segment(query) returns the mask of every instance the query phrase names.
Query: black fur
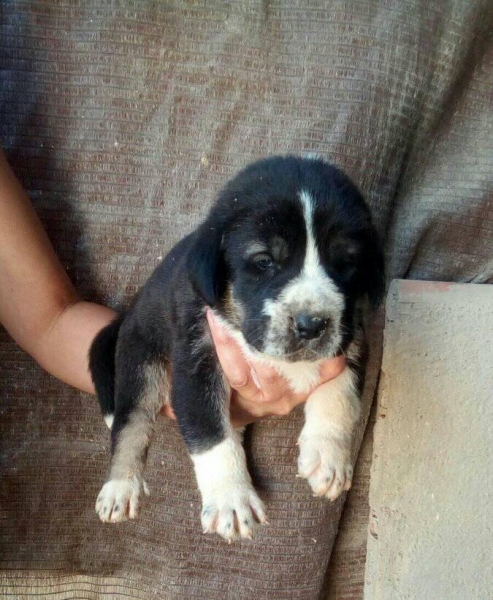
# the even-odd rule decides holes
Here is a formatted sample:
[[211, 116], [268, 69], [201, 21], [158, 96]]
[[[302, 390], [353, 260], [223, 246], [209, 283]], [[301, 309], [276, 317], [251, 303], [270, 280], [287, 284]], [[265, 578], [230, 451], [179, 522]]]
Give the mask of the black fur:
[[90, 369], [95, 386], [101, 409], [104, 416], [113, 414], [115, 409], [115, 358], [116, 348], [119, 330], [124, 318], [124, 312], [115, 318], [111, 324], [101, 330], [94, 340], [91, 346], [89, 360]]

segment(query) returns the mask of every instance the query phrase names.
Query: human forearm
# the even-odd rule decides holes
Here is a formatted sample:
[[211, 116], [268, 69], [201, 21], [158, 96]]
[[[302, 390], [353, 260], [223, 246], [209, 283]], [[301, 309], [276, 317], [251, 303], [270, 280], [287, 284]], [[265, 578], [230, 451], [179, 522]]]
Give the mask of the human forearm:
[[85, 391], [94, 392], [88, 370], [88, 350], [94, 335], [111, 320], [114, 314], [110, 309], [81, 301], [57, 257], [29, 199], [11, 170], [0, 149], [0, 321], [16, 342], [50, 373], [68, 383]]
[[72, 386], [90, 393], [95, 393], [88, 367], [88, 358], [90, 345], [96, 334], [114, 318], [115, 312], [108, 308], [93, 303], [78, 301], [67, 306], [54, 321], [49, 329], [39, 338], [34, 346], [27, 350], [39, 364], [43, 368], [59, 379]]

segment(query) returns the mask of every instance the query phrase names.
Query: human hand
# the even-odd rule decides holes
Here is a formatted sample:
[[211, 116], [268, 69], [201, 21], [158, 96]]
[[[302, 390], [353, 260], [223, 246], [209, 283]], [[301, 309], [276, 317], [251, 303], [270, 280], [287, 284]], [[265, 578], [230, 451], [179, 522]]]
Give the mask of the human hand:
[[213, 313], [209, 310], [206, 315], [215, 346], [217, 355], [225, 375], [233, 391], [230, 408], [232, 421], [235, 427], [243, 426], [265, 417], [276, 415], [280, 416], [289, 414], [297, 405], [305, 402], [312, 391], [321, 384], [338, 376], [345, 369], [346, 363], [344, 356], [326, 360], [321, 364], [319, 380], [308, 393], [294, 393], [289, 387], [287, 382], [277, 371], [274, 367], [258, 362], [249, 363], [237, 343], [227, 333], [214, 317]]
[[[207, 317], [219, 361], [232, 390], [230, 409], [232, 423], [237, 428], [269, 416], [281, 416], [289, 414], [297, 405], [305, 402], [312, 391], [321, 384], [337, 377], [345, 369], [346, 363], [344, 356], [326, 360], [321, 364], [319, 380], [309, 392], [300, 394], [292, 391], [283, 377], [279, 374], [275, 368], [261, 363], [249, 363], [237, 343], [227, 333], [214, 317], [212, 311], [208, 310]], [[167, 405], [163, 410], [164, 414], [170, 418], [175, 418], [171, 406]]]

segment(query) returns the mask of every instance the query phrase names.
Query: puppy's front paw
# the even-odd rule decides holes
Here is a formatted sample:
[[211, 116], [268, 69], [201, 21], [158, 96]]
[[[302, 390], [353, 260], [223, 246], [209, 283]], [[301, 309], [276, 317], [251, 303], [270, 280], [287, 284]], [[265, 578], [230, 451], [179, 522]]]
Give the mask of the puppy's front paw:
[[308, 482], [316, 496], [324, 496], [333, 501], [345, 490], [349, 490], [351, 486], [353, 471], [350, 454], [351, 447], [350, 442], [341, 440], [329, 435], [302, 435], [299, 440], [300, 451], [298, 463], [299, 476], [308, 480]]
[[251, 485], [245, 483], [227, 484], [203, 494], [203, 507], [201, 515], [201, 520], [204, 533], [217, 533], [230, 543], [240, 538], [252, 539], [253, 533], [256, 523], [266, 524], [267, 522], [263, 503]]
[[150, 495], [146, 482], [136, 476], [131, 478], [127, 479], [114, 479], [106, 482], [99, 493], [95, 507], [101, 521], [115, 523], [135, 518], [138, 514], [140, 494], [143, 491], [145, 495]]

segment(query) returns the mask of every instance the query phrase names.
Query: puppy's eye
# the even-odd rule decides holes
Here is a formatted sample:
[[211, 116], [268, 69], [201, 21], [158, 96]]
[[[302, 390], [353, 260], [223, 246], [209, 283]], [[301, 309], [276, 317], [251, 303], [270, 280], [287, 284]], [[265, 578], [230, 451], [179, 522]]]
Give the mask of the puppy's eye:
[[273, 259], [269, 254], [265, 253], [260, 253], [251, 258], [254, 266], [261, 270], [267, 270], [275, 266], [275, 263]]

